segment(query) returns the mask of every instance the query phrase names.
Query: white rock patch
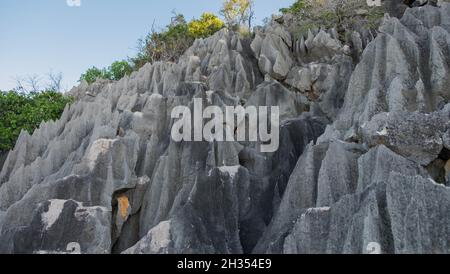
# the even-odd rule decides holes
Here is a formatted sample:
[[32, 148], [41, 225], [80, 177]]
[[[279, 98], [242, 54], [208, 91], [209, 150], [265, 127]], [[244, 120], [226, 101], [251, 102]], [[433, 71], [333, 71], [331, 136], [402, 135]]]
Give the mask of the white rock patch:
[[87, 163], [90, 170], [94, 170], [96, 162], [99, 156], [108, 152], [111, 148], [113, 144], [116, 140], [106, 139], [99, 139], [94, 142], [89, 150], [89, 151], [86, 158]]
[[158, 252], [162, 249], [166, 249], [169, 245], [171, 241], [170, 230], [171, 225], [170, 221], [166, 221], [162, 222], [150, 231], [149, 233], [151, 236], [150, 250], [153, 252], [157, 253]]
[[219, 170], [223, 173], [228, 173], [230, 175], [231, 179], [234, 179], [235, 176], [239, 170], [240, 166], [238, 165], [236, 166], [223, 166], [219, 167]]
[[316, 213], [330, 211], [330, 207], [319, 207], [317, 208], [309, 208], [306, 212], [307, 214]]
[[45, 228], [46, 230], [50, 229], [55, 222], [56, 222], [62, 212], [64, 205], [67, 201], [68, 200], [60, 200], [56, 199], [54, 200], [49, 200], [50, 204], [47, 212], [43, 212], [41, 215], [41, 219], [44, 224], [45, 224]]
[[387, 128], [386, 127], [384, 128], [380, 131], [375, 132], [380, 136], [387, 136], [388, 134]]
[[168, 253], [168, 248], [171, 242], [171, 235], [170, 231], [171, 225], [171, 221], [163, 221], [149, 231], [146, 236], [137, 243], [137, 244], [123, 252], [125, 254], [161, 254]]
[[213, 103], [212, 98], [213, 93], [214, 95], [214, 91], [208, 91], [206, 92], [207, 96], [207, 100], [209, 104], [212, 104]]

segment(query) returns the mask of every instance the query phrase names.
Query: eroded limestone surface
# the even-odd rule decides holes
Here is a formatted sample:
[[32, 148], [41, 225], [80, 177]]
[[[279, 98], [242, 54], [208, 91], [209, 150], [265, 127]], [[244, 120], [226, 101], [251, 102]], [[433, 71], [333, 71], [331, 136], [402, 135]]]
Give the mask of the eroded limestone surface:
[[[254, 40], [223, 30], [208, 38], [196, 40], [177, 63], [161, 62], [150, 64], [118, 82], [100, 81], [88, 86], [85, 82], [70, 92], [77, 100], [66, 108], [60, 120], [43, 124], [31, 135], [23, 132], [2, 166], [0, 176], [0, 253], [339, 253], [369, 253], [371, 244], [378, 243], [383, 253], [450, 253], [450, 190], [445, 186], [449, 184], [450, 138], [450, 5], [444, 3], [441, 7], [425, 6], [406, 10], [402, 18], [386, 15], [376, 37], [354, 32], [352, 48], [339, 40], [335, 30], [312, 30], [304, 37], [294, 39], [285, 26], [275, 21], [258, 29]], [[172, 108], [179, 105], [192, 107], [194, 98], [202, 98], [204, 106], [280, 106], [280, 149], [274, 153], [260, 153], [255, 142], [174, 142], [170, 137]]]

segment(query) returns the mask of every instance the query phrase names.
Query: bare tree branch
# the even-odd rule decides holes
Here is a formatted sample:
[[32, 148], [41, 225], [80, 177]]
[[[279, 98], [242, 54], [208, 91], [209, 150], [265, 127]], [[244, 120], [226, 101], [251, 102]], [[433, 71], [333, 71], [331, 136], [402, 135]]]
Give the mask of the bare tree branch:
[[39, 92], [40, 90], [40, 82], [41, 80], [39, 76], [35, 74], [33, 75], [27, 75], [25, 78], [25, 82], [29, 88], [29, 91], [32, 92]]
[[21, 93], [28, 93], [28, 91], [25, 86], [23, 78], [22, 78], [18, 76], [14, 77], [14, 80], [16, 84], [16, 88], [15, 86], [14, 90]]
[[55, 73], [51, 71], [52, 72], [49, 72], [47, 76], [48, 76], [49, 82], [47, 89], [60, 92], [62, 88], [62, 82], [63, 76], [62, 72]]
[[252, 30], [252, 22], [254, 18], [255, 20], [255, 18], [254, 1], [252, 1], [254, 0], [250, 1], [249, 9], [248, 14], [249, 12], [248, 19], [248, 26], [250, 33]]

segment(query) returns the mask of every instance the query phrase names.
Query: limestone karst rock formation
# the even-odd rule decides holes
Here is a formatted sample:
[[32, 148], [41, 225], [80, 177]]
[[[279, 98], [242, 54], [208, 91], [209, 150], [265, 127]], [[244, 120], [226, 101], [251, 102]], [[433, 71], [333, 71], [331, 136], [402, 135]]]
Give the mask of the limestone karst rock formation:
[[6, 152], [0, 151], [0, 168], [3, 167], [4, 162], [6, 159], [8, 152]]
[[[450, 120], [450, 3], [440, 7], [428, 6], [407, 9], [401, 19], [386, 15], [377, 35], [354, 32], [352, 47], [341, 43], [335, 30], [312, 30], [304, 37], [294, 38], [283, 25], [275, 21], [257, 30], [255, 38], [251, 39], [223, 30], [208, 38], [197, 40], [178, 62], [148, 64], [137, 72], [117, 82], [99, 81], [91, 85], [83, 84], [70, 91], [77, 101], [66, 108], [60, 120], [43, 124], [31, 136], [22, 132], [13, 151], [9, 154], [0, 172], [0, 253], [195, 253], [369, 253], [374, 242], [383, 253], [450, 253]], [[172, 108], [179, 105], [192, 107], [194, 98], [201, 98], [204, 105], [280, 106], [280, 147], [276, 153], [261, 153], [252, 142], [174, 142], [170, 137]]]

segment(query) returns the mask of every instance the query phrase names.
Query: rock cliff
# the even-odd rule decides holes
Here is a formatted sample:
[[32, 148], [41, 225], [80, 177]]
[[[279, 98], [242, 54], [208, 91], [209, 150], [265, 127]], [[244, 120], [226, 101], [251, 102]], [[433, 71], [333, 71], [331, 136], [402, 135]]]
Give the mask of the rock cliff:
[[[450, 253], [450, 125], [450, 4], [443, 3], [441, 7], [426, 6], [407, 9], [401, 19], [386, 15], [377, 33], [367, 31], [353, 32], [351, 44], [342, 43], [335, 29], [312, 30], [303, 37], [295, 38], [282, 23], [276, 21], [257, 29], [254, 39], [223, 30], [208, 38], [197, 40], [177, 63], [163, 62], [150, 64], [118, 82], [98, 81], [92, 85], [82, 84], [70, 91], [77, 101], [66, 108], [60, 120], [43, 124], [31, 135], [23, 132], [3, 165], [0, 175], [0, 253], [302, 253], [371, 253], [374, 243], [381, 253]], [[255, 142], [176, 142], [171, 139], [171, 110], [178, 105], [193, 107], [194, 98], [201, 98], [204, 106], [280, 106], [280, 147], [275, 153], [260, 153]]]

